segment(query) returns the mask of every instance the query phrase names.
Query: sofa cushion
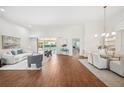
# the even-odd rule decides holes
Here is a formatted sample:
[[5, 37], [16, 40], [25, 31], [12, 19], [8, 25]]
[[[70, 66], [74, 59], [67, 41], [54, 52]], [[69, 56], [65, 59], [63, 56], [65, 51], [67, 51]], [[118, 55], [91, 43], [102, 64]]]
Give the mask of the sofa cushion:
[[12, 52], [11, 50], [12, 55], [16, 55], [16, 52], [12, 50]]
[[105, 55], [100, 55], [101, 58], [107, 59], [108, 57]]
[[22, 54], [23, 52], [22, 48], [21, 50], [20, 48], [18, 51], [17, 49], [17, 54]]
[[107, 53], [107, 55], [112, 56], [114, 55], [115, 51], [108, 50]]
[[12, 55], [11, 51], [7, 51], [3, 54]]
[[10, 51], [13, 51], [16, 56], [17, 54], [17, 49], [13, 49]]
[[23, 54], [18, 54], [14, 56], [14, 59], [16, 63], [21, 61], [27, 58], [29, 54], [30, 55], [32, 54], [30, 53], [21, 53]]
[[120, 61], [120, 58], [118, 57], [112, 57], [108, 59], [111, 61]]

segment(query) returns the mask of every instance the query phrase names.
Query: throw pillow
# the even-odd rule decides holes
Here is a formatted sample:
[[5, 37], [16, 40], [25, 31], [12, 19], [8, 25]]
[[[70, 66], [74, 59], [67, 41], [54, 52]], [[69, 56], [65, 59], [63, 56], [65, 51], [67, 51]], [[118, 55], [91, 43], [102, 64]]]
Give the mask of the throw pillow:
[[23, 52], [22, 48], [21, 50], [20, 48], [18, 51], [17, 49], [17, 54], [22, 54]]
[[16, 55], [15, 51], [11, 50], [13, 51], [11, 51], [12, 55]]

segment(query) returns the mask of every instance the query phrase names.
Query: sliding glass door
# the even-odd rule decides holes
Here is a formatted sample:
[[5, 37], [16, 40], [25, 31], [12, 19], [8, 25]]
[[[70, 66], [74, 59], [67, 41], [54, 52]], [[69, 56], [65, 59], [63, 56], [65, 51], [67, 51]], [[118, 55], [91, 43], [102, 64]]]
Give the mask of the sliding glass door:
[[51, 50], [53, 54], [56, 53], [56, 38], [40, 38], [42, 39], [38, 39], [38, 53], [44, 53], [46, 51], [50, 51]]

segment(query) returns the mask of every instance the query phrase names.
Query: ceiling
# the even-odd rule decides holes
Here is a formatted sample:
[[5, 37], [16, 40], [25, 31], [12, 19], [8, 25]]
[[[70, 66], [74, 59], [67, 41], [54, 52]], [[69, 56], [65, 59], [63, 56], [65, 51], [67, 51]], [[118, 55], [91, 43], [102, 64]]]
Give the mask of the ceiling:
[[[49, 25], [55, 25], [72, 24], [81, 24], [87, 21], [92, 21], [103, 20], [104, 11], [102, 6], [5, 6], [1, 7], [0, 8], [6, 9], [5, 10], [5, 12], [3, 14], [1, 13], [6, 20], [10, 20], [16, 23], [23, 25], [29, 25], [27, 26], [34, 25], [40, 26]], [[124, 7], [107, 7], [107, 17], [110, 17], [115, 14], [123, 10], [124, 12]]]

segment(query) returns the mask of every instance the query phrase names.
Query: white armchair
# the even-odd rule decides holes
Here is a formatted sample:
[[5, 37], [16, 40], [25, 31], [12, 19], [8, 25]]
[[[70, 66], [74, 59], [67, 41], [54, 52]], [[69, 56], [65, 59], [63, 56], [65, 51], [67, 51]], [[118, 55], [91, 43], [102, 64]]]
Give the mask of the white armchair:
[[93, 59], [93, 65], [99, 69], [107, 69], [108, 65], [107, 60], [106, 58], [101, 57], [99, 53], [92, 53]]
[[124, 57], [120, 57], [120, 60], [116, 60], [112, 61], [114, 60], [110, 61], [110, 70], [124, 77]]

